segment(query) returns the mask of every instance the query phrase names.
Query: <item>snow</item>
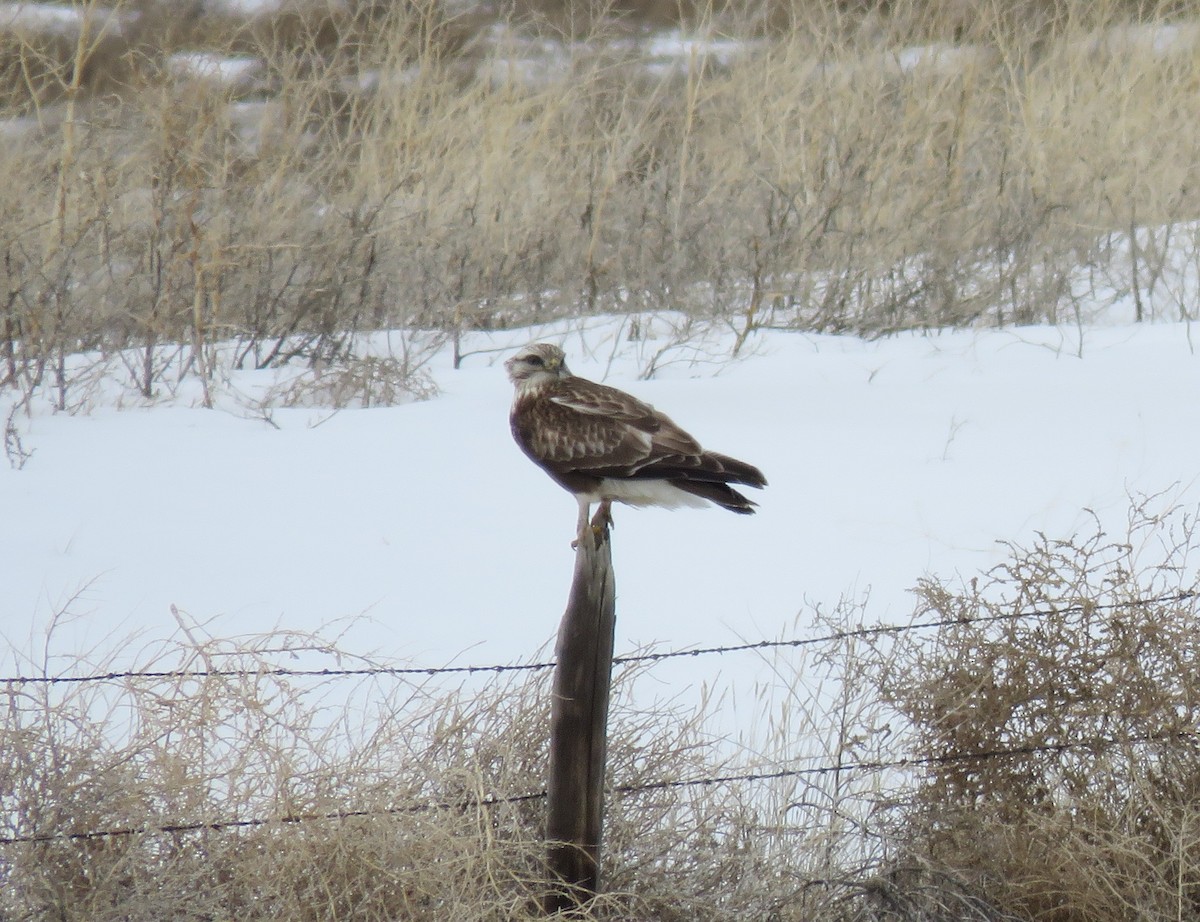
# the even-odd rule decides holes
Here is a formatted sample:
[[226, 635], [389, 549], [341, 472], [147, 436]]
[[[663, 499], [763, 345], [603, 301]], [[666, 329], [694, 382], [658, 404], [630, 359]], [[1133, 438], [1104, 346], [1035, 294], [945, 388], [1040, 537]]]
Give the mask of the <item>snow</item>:
[[22, 34], [44, 34], [76, 37], [85, 21], [91, 23], [91, 35], [94, 39], [98, 33], [121, 34], [124, 27], [121, 16], [112, 8], [94, 5], [76, 6], [65, 4], [21, 2], [0, 3], [0, 30]]
[[890, 58], [882, 65], [885, 71], [893, 69], [901, 73], [910, 73], [918, 71], [924, 74], [948, 76], [963, 74], [991, 63], [999, 56], [993, 50], [977, 44], [954, 45], [942, 43], [905, 47], [891, 53]]
[[224, 56], [203, 52], [181, 52], [170, 56], [166, 63], [167, 70], [177, 79], [190, 79], [237, 87], [248, 87], [261, 78], [265, 68], [264, 62], [259, 58], [247, 56]]
[[1185, 20], [1174, 23], [1127, 24], [1106, 29], [1091, 35], [1072, 46], [1073, 50], [1081, 54], [1110, 53], [1128, 53], [1147, 58], [1161, 58], [1193, 53], [1200, 42], [1200, 22]]
[[718, 38], [688, 35], [677, 30], [668, 30], [654, 34], [647, 42], [645, 49], [648, 55], [655, 58], [671, 58], [687, 61], [700, 57], [713, 57], [723, 66], [728, 66], [735, 60], [754, 50], [756, 45], [740, 39]]
[[[809, 634], [812, 605], [868, 596], [866, 621], [904, 621], [912, 607], [911, 589], [924, 574], [968, 577], [1004, 559], [1002, 542], [1071, 534], [1098, 518], [1120, 530], [1133, 495], [1160, 493], [1163, 507], [1200, 501], [1196, 459], [1200, 455], [1200, 367], [1186, 323], [908, 334], [878, 341], [776, 332], [758, 338], [751, 357], [721, 366], [668, 363], [653, 381], [636, 379], [658, 342], [627, 343], [616, 320], [579, 331], [525, 331], [476, 337], [459, 372], [443, 354], [430, 366], [441, 396], [400, 406], [339, 411], [275, 408], [265, 416], [226, 396], [215, 411], [189, 406], [186, 392], [143, 408], [13, 417], [28, 460], [0, 471], [1, 630], [10, 644], [0, 674], [34, 669], [54, 614], [66, 608], [50, 644], [49, 672], [69, 670], [74, 656], [98, 646], [133, 664], [149, 642], [177, 632], [176, 610], [210, 636], [246, 636], [279, 627], [339, 633], [342, 648], [407, 665], [496, 664], [547, 657], [570, 582], [575, 502], [518, 452], [506, 428], [510, 389], [499, 362], [533, 335], [563, 342], [574, 372], [625, 388], [666, 411], [709, 446], [758, 464], [770, 479], [755, 517], [714, 510], [615, 509], [614, 558], [618, 590], [618, 654], [652, 643], [665, 650]], [[746, 689], [770, 674], [760, 657], [743, 656], [663, 662], [640, 681], [638, 695], [686, 701], [715, 688]], [[250, 394], [270, 372], [239, 372], [230, 385]], [[723, 706], [734, 724], [740, 719], [732, 695]]]
[[310, 12], [347, 12], [347, 6], [339, 0], [208, 0], [204, 5], [207, 12], [219, 15], [250, 18], [265, 17], [285, 12], [301, 15]]
[[537, 87], [550, 85], [570, 74], [575, 61], [603, 53], [622, 52], [630, 56], [626, 66], [636, 66], [644, 75], [657, 79], [680, 77], [704, 68], [726, 68], [764, 48], [761, 42], [687, 34], [678, 30], [663, 30], [632, 38], [616, 39], [598, 43], [593, 41], [563, 42], [528, 37], [506, 24], [498, 24], [488, 31], [486, 41], [492, 51], [476, 68], [476, 77], [495, 86]]
[[760, 44], [750, 41], [687, 35], [675, 29], [655, 34], [644, 45], [643, 49], [646, 59], [644, 66], [646, 72], [651, 75], [661, 77], [684, 74], [697, 70], [699, 65], [704, 64], [725, 68], [760, 49]]

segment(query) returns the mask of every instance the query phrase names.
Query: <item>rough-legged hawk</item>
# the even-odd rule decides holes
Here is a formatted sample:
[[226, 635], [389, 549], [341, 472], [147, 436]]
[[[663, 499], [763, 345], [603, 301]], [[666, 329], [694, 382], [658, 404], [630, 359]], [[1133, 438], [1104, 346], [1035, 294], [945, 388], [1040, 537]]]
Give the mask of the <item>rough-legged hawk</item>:
[[609, 507], [614, 501], [636, 506], [705, 506], [710, 502], [736, 513], [752, 514], [755, 504], [729, 485], [766, 486], [766, 479], [756, 467], [731, 457], [702, 449], [699, 443], [665, 415], [625, 392], [572, 375], [566, 366], [564, 351], [553, 344], [540, 343], [526, 347], [505, 363], [515, 394], [510, 419], [513, 435], [519, 447], [557, 482], [575, 496], [579, 505], [579, 533], [586, 527], [590, 503], [601, 503], [596, 522], [608, 521]]

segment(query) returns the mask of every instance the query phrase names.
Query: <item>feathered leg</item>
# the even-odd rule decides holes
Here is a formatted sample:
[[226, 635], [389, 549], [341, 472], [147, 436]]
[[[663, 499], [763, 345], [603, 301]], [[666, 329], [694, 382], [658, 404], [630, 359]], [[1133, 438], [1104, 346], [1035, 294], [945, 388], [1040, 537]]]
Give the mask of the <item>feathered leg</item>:
[[579, 541], [583, 539], [589, 526], [590, 503], [584, 499], [577, 496], [578, 510], [578, 516], [576, 534], [576, 538], [571, 543], [572, 550], [578, 547]]
[[594, 540], [599, 541], [614, 525], [611, 510], [611, 500], [601, 500], [595, 514], [589, 522], [590, 504], [582, 499], [577, 497], [579, 513], [576, 538], [571, 544], [572, 549], [577, 549], [580, 541], [585, 537], [590, 529]]

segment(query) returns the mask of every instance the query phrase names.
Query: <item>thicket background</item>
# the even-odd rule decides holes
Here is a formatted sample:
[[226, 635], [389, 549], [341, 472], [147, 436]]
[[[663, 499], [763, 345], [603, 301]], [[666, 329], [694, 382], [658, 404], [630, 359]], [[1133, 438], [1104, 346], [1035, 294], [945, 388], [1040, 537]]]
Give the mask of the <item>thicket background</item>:
[[[0, 155], [8, 182], [0, 192], [0, 383], [29, 394], [42, 387], [62, 410], [84, 404], [66, 356], [121, 357], [119, 376], [134, 393], [153, 397], [172, 358], [209, 383], [223, 366], [301, 361], [343, 368], [360, 331], [390, 328], [431, 334], [350, 377], [350, 389], [379, 381], [402, 399], [430, 345], [457, 332], [597, 313], [672, 312], [684, 338], [718, 325], [745, 337], [761, 327], [881, 334], [902, 329], [1078, 320], [1081, 299], [1134, 294], [1139, 318], [1190, 317], [1195, 308], [1161, 280], [1167, 249], [1195, 262], [1198, 30], [1190, 3], [956, 2], [590, 5], [522, 3], [486, 7], [447, 0], [286, 6], [249, 13], [215, 5], [182, 17], [174, 4], [144, 1], [110, 9], [86, 4], [75, 26], [15, 20], [0, 32]], [[674, 54], [651, 27], [667, 19], [699, 41]]]

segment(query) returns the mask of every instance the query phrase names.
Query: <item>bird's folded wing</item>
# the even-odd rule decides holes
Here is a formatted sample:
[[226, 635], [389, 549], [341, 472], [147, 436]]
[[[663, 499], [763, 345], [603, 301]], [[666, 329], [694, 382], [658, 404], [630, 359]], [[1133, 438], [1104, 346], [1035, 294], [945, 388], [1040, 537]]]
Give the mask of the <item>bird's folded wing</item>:
[[570, 378], [549, 398], [551, 402], [565, 409], [579, 414], [590, 422], [602, 421], [610, 439], [622, 441], [631, 434], [649, 436], [650, 441], [645, 443], [647, 456], [676, 455], [699, 455], [702, 450], [698, 442], [669, 418], [649, 405], [622, 391], [580, 378]]

